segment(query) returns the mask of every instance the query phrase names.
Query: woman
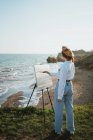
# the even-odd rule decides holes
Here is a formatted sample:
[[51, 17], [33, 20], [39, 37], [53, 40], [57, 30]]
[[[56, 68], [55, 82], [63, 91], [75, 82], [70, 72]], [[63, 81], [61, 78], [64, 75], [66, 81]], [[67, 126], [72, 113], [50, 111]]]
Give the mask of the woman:
[[62, 130], [63, 122], [63, 110], [65, 104], [66, 114], [66, 128], [68, 133], [70, 134], [74, 134], [75, 129], [74, 126], [74, 122], [73, 105], [73, 88], [72, 79], [74, 78], [75, 70], [74, 61], [74, 57], [73, 52], [69, 49], [67, 47], [63, 46], [62, 49], [62, 54], [64, 58], [65, 62], [61, 65], [59, 76], [59, 79], [56, 85], [54, 99], [55, 118], [55, 133], [57, 134], [61, 134]]

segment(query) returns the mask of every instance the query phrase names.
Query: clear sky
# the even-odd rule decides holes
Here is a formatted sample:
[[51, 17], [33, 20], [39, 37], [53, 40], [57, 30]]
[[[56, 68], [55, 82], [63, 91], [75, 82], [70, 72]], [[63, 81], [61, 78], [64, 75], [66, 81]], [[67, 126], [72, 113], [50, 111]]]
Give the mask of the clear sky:
[[66, 45], [70, 47], [70, 48], [74, 50], [83, 49], [87, 51], [93, 50], [93, 0], [0, 0], [0, 53], [50, 53], [52, 54], [60, 52], [61, 50], [62, 45]]

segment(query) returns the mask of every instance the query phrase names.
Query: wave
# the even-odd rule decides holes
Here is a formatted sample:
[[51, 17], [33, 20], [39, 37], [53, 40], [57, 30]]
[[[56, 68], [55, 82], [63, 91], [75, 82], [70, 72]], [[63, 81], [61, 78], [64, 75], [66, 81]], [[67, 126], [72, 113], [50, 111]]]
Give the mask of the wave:
[[5, 67], [6, 68], [2, 68], [1, 72], [9, 72], [13, 71], [13, 68], [9, 68]]
[[8, 88], [4, 86], [0, 86], [0, 96], [1, 96], [7, 93], [8, 92]]

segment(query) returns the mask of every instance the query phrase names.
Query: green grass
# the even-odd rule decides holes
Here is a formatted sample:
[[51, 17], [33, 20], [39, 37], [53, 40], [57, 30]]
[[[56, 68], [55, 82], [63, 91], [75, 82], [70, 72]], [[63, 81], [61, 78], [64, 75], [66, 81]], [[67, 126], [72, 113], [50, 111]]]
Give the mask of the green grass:
[[[28, 108], [0, 108], [0, 138], [5, 138], [8, 140], [31, 140], [44, 140], [50, 133], [53, 130], [54, 126], [54, 115], [52, 111], [53, 110], [45, 110], [46, 122], [44, 128], [43, 119], [43, 114], [42, 109], [39, 109], [31, 107], [26, 107]], [[93, 104], [90, 104], [86, 105], [75, 105], [74, 108], [75, 123], [75, 127], [76, 131], [75, 130], [75, 135], [70, 138], [72, 140], [93, 140]], [[64, 120], [63, 127], [65, 130], [65, 121], [66, 117], [65, 116], [65, 111], [64, 113]], [[48, 137], [47, 139], [49, 139]], [[54, 140], [54, 138], [52, 139]]]

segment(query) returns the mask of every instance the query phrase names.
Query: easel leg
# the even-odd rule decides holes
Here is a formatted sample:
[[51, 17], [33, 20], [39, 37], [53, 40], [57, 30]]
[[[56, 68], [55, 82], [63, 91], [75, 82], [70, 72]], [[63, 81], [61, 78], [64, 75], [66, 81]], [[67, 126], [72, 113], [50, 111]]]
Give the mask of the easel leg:
[[47, 87], [47, 91], [48, 95], [51, 105], [53, 111], [54, 113], [54, 109], [50, 96], [48, 89]]
[[43, 89], [42, 90], [42, 99], [43, 105], [43, 109], [44, 121], [44, 127], [45, 125], [45, 113], [44, 104], [44, 100]]
[[36, 84], [35, 84], [31, 94], [29, 100], [27, 104], [27, 108], [29, 104], [33, 94], [36, 87]]

